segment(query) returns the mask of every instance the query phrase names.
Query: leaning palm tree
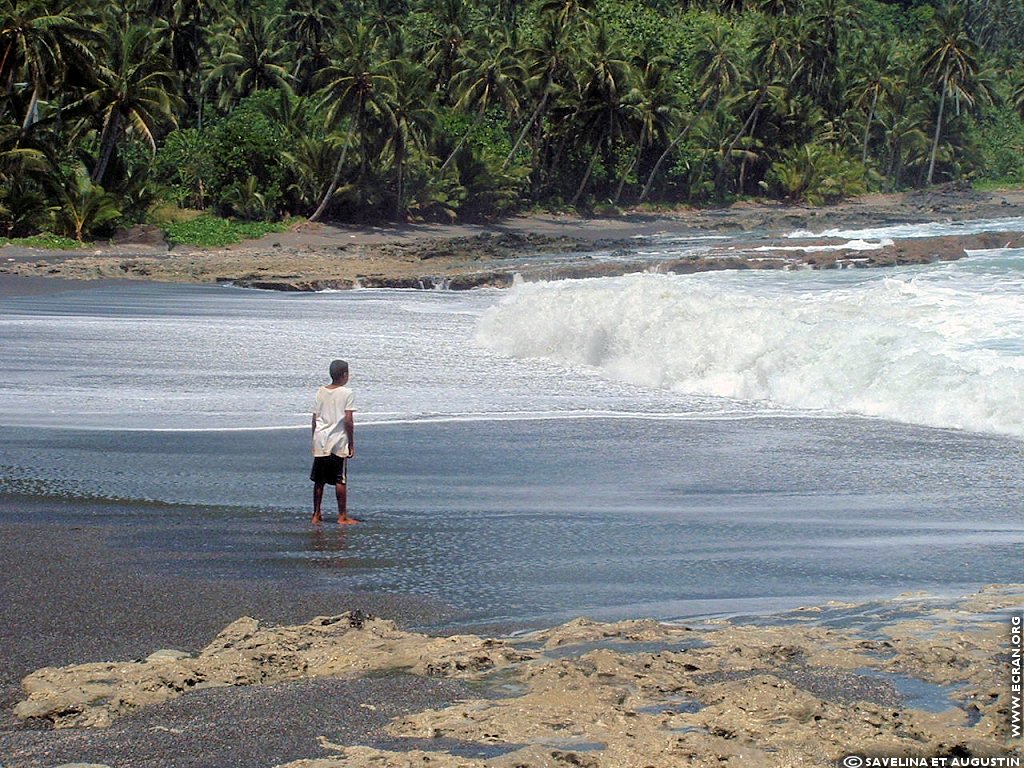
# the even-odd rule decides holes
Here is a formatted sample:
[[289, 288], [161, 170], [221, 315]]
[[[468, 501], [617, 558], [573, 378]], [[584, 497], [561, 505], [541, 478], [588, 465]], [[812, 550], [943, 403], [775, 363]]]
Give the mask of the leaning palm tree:
[[975, 88], [979, 70], [976, 48], [967, 31], [964, 12], [957, 4], [951, 3], [938, 11], [928, 29], [929, 39], [934, 41], [927, 50], [922, 65], [923, 72], [932, 78], [940, 92], [940, 98], [926, 180], [928, 186], [932, 183], [938, 147], [942, 130], [947, 97], [953, 97], [959, 113], [961, 102], [974, 106], [976, 98]]
[[535, 94], [537, 105], [522, 126], [502, 166], [502, 172], [508, 167], [529, 131], [543, 119], [551, 102], [571, 79], [572, 73], [574, 48], [567, 44], [567, 24], [556, 16], [552, 16], [544, 21], [536, 42], [525, 50], [522, 55], [526, 61], [525, 70], [528, 75], [524, 85], [527, 91]]
[[635, 72], [630, 62], [619, 57], [621, 47], [604, 24], [600, 23], [593, 29], [587, 53], [591, 65], [584, 75], [576, 109], [576, 118], [580, 136], [589, 147], [591, 156], [583, 176], [569, 205], [576, 206], [586, 189], [601, 154], [610, 158], [614, 141], [627, 135], [632, 127], [630, 106], [627, 98], [631, 91]]
[[452, 86], [459, 95], [455, 105], [457, 109], [475, 113], [475, 117], [439, 170], [439, 177], [443, 174], [462, 148], [489, 108], [498, 105], [502, 106], [509, 117], [514, 119], [520, 110], [520, 98], [526, 78], [526, 74], [516, 50], [506, 36], [500, 33], [493, 33], [486, 39], [478, 39], [465, 48], [459, 62], [460, 69], [453, 79]]
[[719, 169], [716, 175], [716, 190], [720, 197], [724, 192], [725, 175], [730, 166], [730, 161], [740, 141], [753, 135], [760, 113], [770, 97], [782, 95], [799, 71], [802, 62], [795, 61], [791, 55], [792, 40], [782, 18], [770, 16], [754, 41], [755, 50], [750, 73], [751, 89], [747, 95], [753, 97], [753, 103], [745, 121], [723, 152]]
[[102, 60], [93, 71], [93, 80], [82, 100], [68, 109], [73, 112], [83, 109], [100, 118], [101, 124], [98, 159], [92, 173], [93, 183], [102, 184], [120, 136], [129, 131], [143, 139], [154, 154], [156, 150], [156, 134], [161, 127], [175, 124], [174, 111], [182, 102], [175, 92], [175, 78], [153, 29], [148, 27], [128, 26], [116, 22], [111, 25]]
[[627, 167], [622, 173], [613, 200], [614, 206], [619, 203], [628, 177], [638, 165], [644, 149], [649, 145], [662, 140], [671, 133], [679, 121], [680, 109], [678, 91], [673, 87], [669, 62], [664, 59], [656, 58], [649, 61], [637, 63], [638, 76], [629, 97], [633, 120], [641, 125], [635, 151]]
[[697, 80], [699, 109], [694, 117], [686, 122], [660, 155], [651, 170], [639, 197], [641, 203], [647, 198], [657, 174], [665, 161], [703, 116], [708, 108], [717, 109], [723, 98], [741, 80], [740, 61], [740, 52], [725, 24], [717, 24], [700, 35], [695, 57], [696, 71], [700, 73]]
[[380, 94], [394, 89], [394, 82], [377, 60], [378, 40], [367, 25], [359, 23], [339, 37], [334, 55], [335, 62], [320, 73], [321, 91], [325, 114], [325, 121], [328, 131], [334, 131], [347, 119], [348, 127], [333, 174], [310, 221], [314, 221], [320, 218], [333, 198], [338, 187], [348, 151], [357, 135], [366, 123], [370, 111], [376, 109], [376, 102]]

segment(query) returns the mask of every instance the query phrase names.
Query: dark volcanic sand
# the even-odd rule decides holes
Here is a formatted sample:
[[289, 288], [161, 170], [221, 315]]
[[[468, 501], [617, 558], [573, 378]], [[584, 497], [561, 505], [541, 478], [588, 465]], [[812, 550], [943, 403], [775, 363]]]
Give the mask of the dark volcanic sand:
[[[20, 679], [40, 666], [139, 658], [165, 647], [197, 652], [230, 622], [245, 614], [273, 624], [304, 622], [316, 615], [331, 615], [355, 608], [408, 624], [436, 619], [436, 610], [418, 599], [382, 594], [341, 595], [302, 591], [300, 586], [268, 581], [247, 582], [171, 577], [148, 571], [130, 554], [106, 546], [104, 527], [85, 523], [81, 526], [0, 523], [0, 655], [0, 764], [5, 768], [49, 767], [68, 762], [104, 763], [122, 768], [166, 766], [170, 768], [270, 766], [287, 760], [327, 754], [317, 743], [318, 736], [346, 744], [375, 742], [383, 725], [395, 715], [441, 705], [465, 695], [463, 684], [402, 675], [345, 680], [309, 680], [274, 686], [250, 686], [202, 691], [121, 719], [111, 729], [51, 729], [48, 724], [17, 722], [10, 710], [21, 697]], [[0, 511], [9, 513], [22, 505], [68, 504], [0, 498]]]

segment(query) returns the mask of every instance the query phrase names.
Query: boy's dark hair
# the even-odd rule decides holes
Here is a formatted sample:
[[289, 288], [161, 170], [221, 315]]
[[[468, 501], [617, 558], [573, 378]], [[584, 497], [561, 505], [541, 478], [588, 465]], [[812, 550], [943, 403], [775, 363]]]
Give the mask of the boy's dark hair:
[[334, 382], [338, 381], [348, 374], [349, 370], [349, 366], [347, 362], [343, 360], [338, 359], [331, 362], [329, 371], [333, 383]]

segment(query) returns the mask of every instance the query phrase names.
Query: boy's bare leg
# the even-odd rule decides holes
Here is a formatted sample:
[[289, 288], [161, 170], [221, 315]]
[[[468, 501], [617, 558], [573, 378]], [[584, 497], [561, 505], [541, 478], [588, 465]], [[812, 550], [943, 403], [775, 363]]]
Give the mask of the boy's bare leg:
[[347, 515], [347, 485], [339, 481], [336, 486], [336, 497], [339, 511], [338, 524], [353, 524], [359, 521]]
[[322, 519], [321, 507], [324, 488], [324, 483], [314, 483], [313, 500], [313, 510], [312, 523], [320, 523]]

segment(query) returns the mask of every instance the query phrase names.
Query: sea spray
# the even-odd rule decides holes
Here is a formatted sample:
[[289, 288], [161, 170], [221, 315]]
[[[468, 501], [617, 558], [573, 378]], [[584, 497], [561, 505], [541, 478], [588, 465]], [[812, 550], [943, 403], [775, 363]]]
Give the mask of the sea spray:
[[724, 273], [683, 276], [644, 274], [617, 278], [520, 285], [481, 319], [476, 340], [487, 349], [516, 358], [539, 358], [590, 368], [611, 379], [692, 395], [717, 396], [838, 414], [860, 414], [916, 424], [1024, 436], [1024, 310], [1019, 295], [961, 268], [944, 266], [852, 276], [774, 273]]

